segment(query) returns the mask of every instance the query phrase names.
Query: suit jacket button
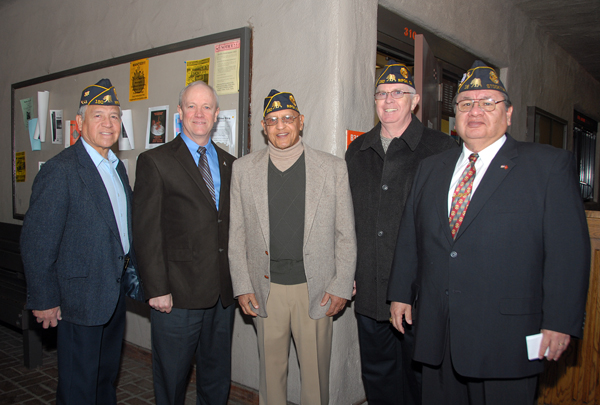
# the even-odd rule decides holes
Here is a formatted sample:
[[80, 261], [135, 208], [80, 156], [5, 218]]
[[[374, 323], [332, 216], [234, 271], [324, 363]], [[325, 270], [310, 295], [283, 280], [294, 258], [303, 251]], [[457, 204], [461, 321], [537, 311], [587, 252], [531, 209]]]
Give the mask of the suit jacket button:
[[383, 236], [383, 231], [379, 231], [377, 235], [380, 237]]
[[120, 280], [122, 279], [118, 278], [117, 277], [117, 281], [116, 279], [117, 283], [120, 283]]
[[452, 258], [456, 258], [458, 255], [456, 251], [452, 251], [450, 254], [451, 259]]
[[383, 190], [386, 191], [388, 190], [388, 186], [384, 184], [382, 187]]
[[269, 276], [267, 275], [263, 276], [267, 279], [269, 279]]
[[448, 295], [449, 295], [449, 291], [447, 290], [445, 290], [445, 294]]

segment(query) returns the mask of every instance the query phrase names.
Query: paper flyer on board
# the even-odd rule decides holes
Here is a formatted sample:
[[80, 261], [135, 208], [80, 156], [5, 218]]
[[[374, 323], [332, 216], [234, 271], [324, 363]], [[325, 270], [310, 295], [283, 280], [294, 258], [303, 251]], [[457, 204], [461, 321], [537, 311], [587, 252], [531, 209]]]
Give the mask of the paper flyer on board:
[[25, 129], [29, 130], [28, 129], [28, 120], [32, 119], [33, 115], [33, 99], [32, 97], [20, 100], [21, 107], [23, 116], [24, 125]]
[[38, 139], [42, 142], [45, 142], [46, 128], [48, 112], [49, 98], [49, 91], [38, 91], [38, 120], [37, 122], [38, 126], [35, 131], [36, 139]]
[[41, 142], [40, 140], [35, 138], [36, 129], [38, 128], [38, 120], [39, 119], [36, 118], [28, 120], [28, 129], [30, 140], [32, 151], [41, 150]]
[[26, 155], [24, 151], [20, 152], [16, 152], [15, 155], [15, 174], [16, 182], [25, 182], [26, 180]]
[[78, 139], [80, 135], [77, 129], [77, 124], [75, 120], [68, 120], [66, 121], [65, 122], [65, 148], [74, 145]]
[[209, 84], [209, 78], [210, 58], [207, 58], [199, 60], [186, 61], [186, 86], [191, 83], [197, 81], [201, 80], [207, 84]]
[[122, 129], [121, 134], [119, 138], [119, 150], [132, 150], [135, 148], [134, 141], [134, 137], [132, 115], [132, 110], [122, 110]]
[[51, 127], [52, 139], [52, 144], [63, 144], [63, 110], [50, 110]]
[[236, 126], [236, 109], [231, 110], [225, 110], [219, 112], [213, 135], [213, 142], [219, 143], [228, 147], [228, 152], [232, 154], [235, 152]]
[[129, 102], [148, 99], [148, 81], [149, 59], [141, 59], [130, 63], [130, 74], [129, 97]]
[[239, 76], [240, 54], [240, 39], [215, 45], [215, 61], [214, 90], [220, 95], [237, 93], [239, 90]]
[[146, 135], [146, 142], [145, 149], [152, 149], [158, 146], [165, 144], [167, 140], [167, 122], [169, 111], [169, 105], [154, 107], [149, 107], [148, 119], [148, 123]]

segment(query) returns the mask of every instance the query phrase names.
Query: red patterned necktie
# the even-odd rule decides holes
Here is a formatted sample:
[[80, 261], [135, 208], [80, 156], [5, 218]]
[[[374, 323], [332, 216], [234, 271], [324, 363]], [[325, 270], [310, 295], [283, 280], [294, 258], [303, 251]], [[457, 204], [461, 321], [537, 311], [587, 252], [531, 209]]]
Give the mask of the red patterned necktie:
[[206, 148], [202, 146], [198, 147], [198, 152], [200, 156], [198, 164], [198, 167], [214, 202], [216, 203], [214, 185], [207, 158], [206, 153]]
[[474, 153], [469, 156], [469, 164], [462, 173], [460, 180], [453, 194], [452, 198], [451, 209], [449, 217], [449, 225], [454, 239], [462, 223], [468, 207], [474, 179], [476, 173], [475, 164], [479, 154]]

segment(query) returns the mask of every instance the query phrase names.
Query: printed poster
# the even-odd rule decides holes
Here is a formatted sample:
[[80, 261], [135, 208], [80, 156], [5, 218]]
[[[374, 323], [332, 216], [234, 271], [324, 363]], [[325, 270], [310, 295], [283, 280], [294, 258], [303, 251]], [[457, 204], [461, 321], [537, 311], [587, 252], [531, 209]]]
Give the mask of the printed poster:
[[240, 39], [215, 45], [215, 68], [214, 87], [218, 95], [233, 94], [239, 92], [239, 76], [240, 54]]
[[75, 120], [68, 120], [66, 121], [65, 122], [65, 148], [74, 145], [79, 138], [80, 134], [77, 129], [77, 124]]
[[146, 141], [145, 149], [152, 149], [166, 143], [167, 135], [167, 122], [169, 111], [169, 107], [167, 104], [166, 106], [152, 107], [149, 108]]
[[26, 159], [25, 152], [23, 151], [21, 152], [16, 152], [15, 155], [15, 162], [16, 182], [25, 182], [26, 180]]
[[210, 58], [206, 58], [200, 60], [186, 61], [186, 86], [191, 83], [201, 80], [207, 84], [209, 83], [209, 78]]
[[130, 74], [129, 97], [129, 102], [148, 99], [148, 81], [149, 59], [141, 59], [130, 63]]

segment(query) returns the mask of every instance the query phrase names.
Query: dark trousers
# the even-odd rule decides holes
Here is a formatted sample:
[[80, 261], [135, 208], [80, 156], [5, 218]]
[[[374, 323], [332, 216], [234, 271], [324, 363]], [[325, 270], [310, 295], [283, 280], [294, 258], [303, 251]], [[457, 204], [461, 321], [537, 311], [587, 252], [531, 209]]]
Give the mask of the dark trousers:
[[412, 356], [414, 341], [413, 332], [409, 325], [405, 325], [406, 334], [402, 335], [394, 328], [390, 322], [380, 322], [368, 317], [356, 313], [357, 318], [361, 363], [362, 379], [369, 405], [399, 404], [416, 405], [421, 404], [421, 379], [420, 364], [413, 361]]
[[440, 366], [434, 367], [423, 364], [423, 405], [534, 405], [536, 396], [538, 375], [516, 379], [491, 379], [487, 380], [464, 377], [458, 374], [453, 368], [450, 352], [449, 341], [447, 338], [444, 359]]
[[227, 403], [231, 381], [231, 344], [235, 304], [223, 309], [220, 298], [216, 305], [208, 309], [183, 309], [173, 308], [171, 313], [163, 313], [155, 310], [151, 310], [151, 329], [153, 374], [156, 403], [160, 405], [166, 404], [175, 405], [184, 404], [187, 381], [192, 359], [196, 360], [196, 373], [197, 405], [223, 405]]
[[124, 293], [121, 293], [116, 309], [108, 323], [100, 326], [83, 326], [64, 321], [58, 321], [57, 338], [58, 380], [57, 395], [57, 404], [93, 405], [91, 404], [108, 405], [116, 404], [116, 391], [115, 382], [119, 371], [121, 352], [124, 333], [126, 307]]

